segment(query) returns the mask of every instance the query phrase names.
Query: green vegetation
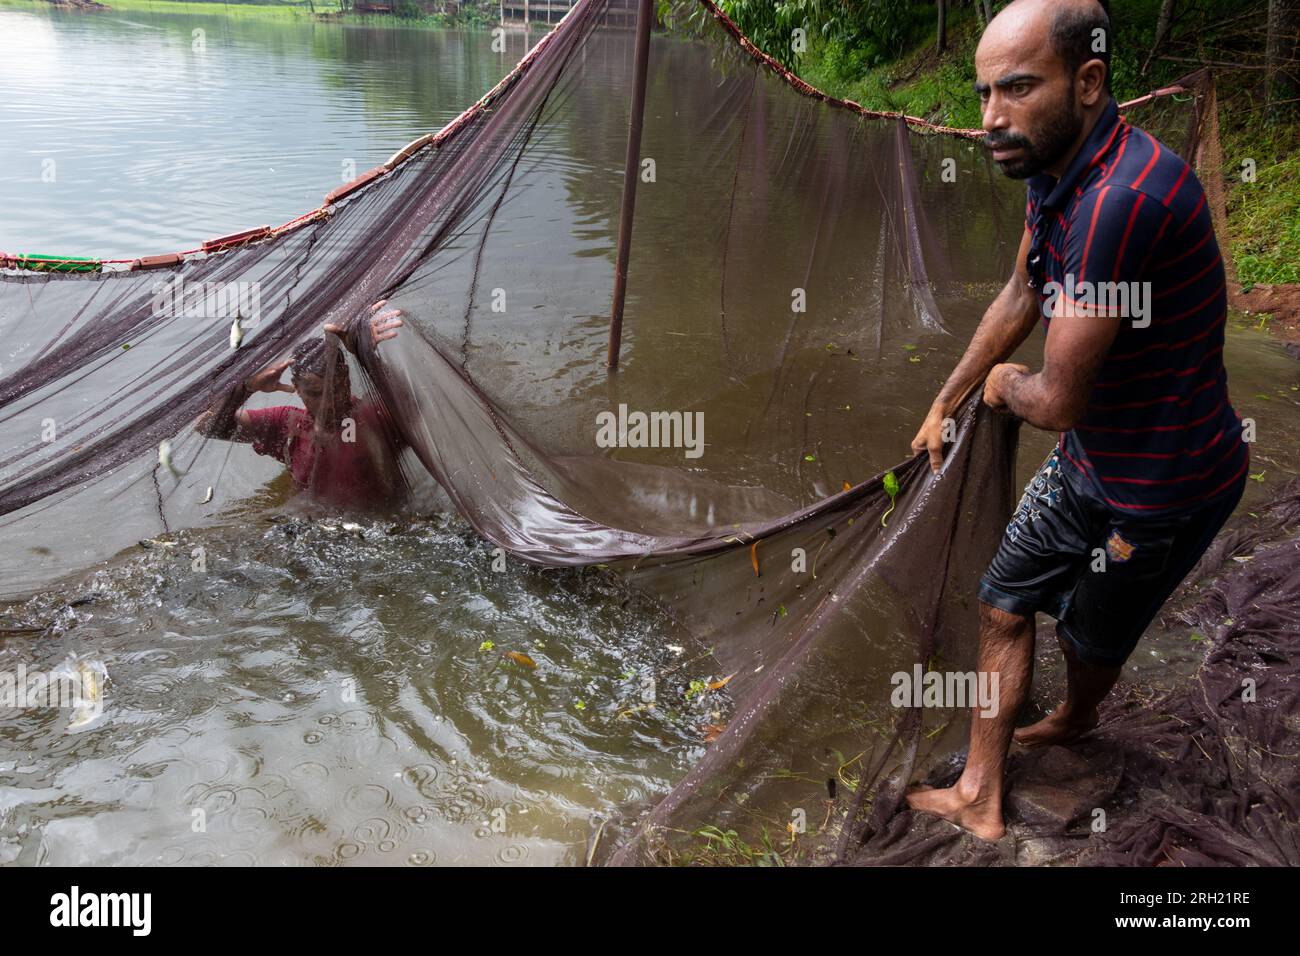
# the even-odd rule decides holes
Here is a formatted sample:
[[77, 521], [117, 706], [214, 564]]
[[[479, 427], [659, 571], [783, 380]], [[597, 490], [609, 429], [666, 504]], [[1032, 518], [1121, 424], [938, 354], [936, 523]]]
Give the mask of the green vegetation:
[[693, 835], [705, 841], [705, 845], [691, 862], [720, 866], [786, 866], [781, 852], [774, 845], [766, 827], [762, 829], [761, 845], [750, 845], [733, 830], [723, 830], [715, 826], [709, 825], [696, 830]]
[[[1300, 125], [1297, 107], [1295, 32], [1292, 24], [1269, 30], [1269, 11], [1285, 5], [1277, 0], [1112, 0], [1110, 7], [1114, 30], [1113, 91], [1121, 101], [1142, 95], [1206, 64], [1215, 68], [1229, 223], [1228, 241], [1242, 284], [1300, 282]], [[886, 0], [720, 0], [720, 4], [757, 43], [816, 87], [874, 110], [903, 112], [939, 124], [972, 128], [980, 125], [979, 103], [973, 91], [975, 49], [984, 25], [984, 2], [946, 3], [946, 35], [942, 53], [937, 42], [937, 4]], [[1163, 7], [1172, 13], [1167, 33], [1158, 44], [1155, 36]], [[1242, 181], [1244, 161], [1254, 160], [1255, 182]], [[802, 27], [807, 49], [797, 49], [792, 37]], [[1266, 57], [1270, 37], [1279, 34], [1273, 60]], [[1267, 76], [1279, 76], [1269, 103]], [[1005, 3], [987, 4], [995, 14]], [[1280, 63], [1280, 73], [1270, 73], [1269, 66]]]
[[883, 490], [889, 495], [890, 501], [890, 508], [882, 515], [881, 522], [882, 527], [887, 527], [887, 519], [895, 508], [896, 504], [896, 498], [900, 491], [900, 484], [896, 476], [893, 471], [887, 471], [883, 479]]

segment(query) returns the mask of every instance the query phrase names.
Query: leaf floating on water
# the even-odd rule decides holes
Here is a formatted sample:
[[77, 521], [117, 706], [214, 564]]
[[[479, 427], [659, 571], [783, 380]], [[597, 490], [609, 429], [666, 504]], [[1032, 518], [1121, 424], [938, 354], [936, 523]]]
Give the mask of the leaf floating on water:
[[895, 508], [896, 502], [896, 498], [900, 490], [900, 485], [896, 476], [892, 471], [888, 471], [885, 475], [882, 483], [884, 491], [890, 496], [891, 503], [889, 509], [882, 515], [881, 522], [883, 528], [887, 526], [886, 520]]
[[760, 569], [756, 549], [759, 542], [756, 540], [751, 546], [750, 553], [752, 566], [756, 577], [760, 576]]
[[700, 728], [704, 733], [704, 742], [712, 743], [726, 730], [726, 726], [706, 723]]
[[536, 662], [526, 654], [516, 651], [507, 651], [502, 655], [517, 664], [531, 670], [535, 670], [537, 666]]
[[842, 491], [846, 492], [850, 491], [852, 486], [848, 481], [844, 481]]
[[813, 454], [806, 454], [804, 457], [804, 461], [809, 462], [814, 462], [817, 460]]
[[479, 651], [490, 651], [494, 649], [495, 643], [490, 640], [484, 640], [480, 645]]
[[707, 685], [708, 690], [718, 690], [726, 686], [726, 685], [735, 675], [734, 671], [733, 673], [724, 678], [712, 682]]
[[213, 487], [208, 485], [205, 497], [201, 503], [206, 504], [212, 500], [213, 496]]

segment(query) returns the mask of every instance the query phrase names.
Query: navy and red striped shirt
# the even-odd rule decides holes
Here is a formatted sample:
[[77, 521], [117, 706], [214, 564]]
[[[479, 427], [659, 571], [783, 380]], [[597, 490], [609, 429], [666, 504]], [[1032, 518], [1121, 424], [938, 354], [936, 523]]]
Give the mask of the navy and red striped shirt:
[[1062, 437], [1062, 452], [1087, 476], [1096, 492], [1113, 508], [1129, 514], [1171, 514], [1195, 509], [1234, 489], [1246, 476], [1249, 458], [1240, 420], [1229, 400], [1223, 354], [1227, 304], [1225, 273], [1203, 187], [1186, 162], [1164, 143], [1122, 120], [1113, 98], [1060, 181], [1045, 174], [1028, 179], [1027, 224], [1031, 234], [1030, 276], [1044, 298], [1046, 284], [1100, 291], [1099, 283], [1147, 283], [1146, 316], [1124, 318], [1095, 381], [1083, 419]]

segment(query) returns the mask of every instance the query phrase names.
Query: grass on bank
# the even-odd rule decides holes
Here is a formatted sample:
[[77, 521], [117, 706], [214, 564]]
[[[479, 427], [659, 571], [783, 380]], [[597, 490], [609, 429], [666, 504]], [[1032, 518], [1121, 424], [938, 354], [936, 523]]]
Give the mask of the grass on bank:
[[[1242, 283], [1300, 283], [1300, 122], [1294, 109], [1284, 122], [1269, 122], [1264, 112], [1259, 71], [1232, 70], [1216, 72], [1228, 213], [1229, 245]], [[900, 111], [946, 125], [972, 128], [980, 126], [979, 101], [973, 91], [975, 50], [983, 26], [973, 8], [959, 7], [950, 12], [949, 48], [942, 57], [934, 51], [933, 20], [926, 8], [908, 27], [902, 54], [891, 57], [867, 42], [853, 47], [815, 35], [808, 52], [794, 66], [806, 81], [837, 97], [852, 99], [871, 109]], [[1195, 69], [1195, 64], [1152, 59], [1145, 74], [1141, 71], [1153, 44], [1158, 0], [1135, 0], [1118, 9], [1112, 87], [1119, 101], [1137, 97]], [[1211, 0], [1205, 7], [1206, 27], [1197, 37], [1208, 51], [1216, 50], [1215, 8], [1221, 7], [1225, 22], [1231, 24], [1232, 5]], [[1254, 160], [1255, 182], [1242, 181], [1243, 161]]]

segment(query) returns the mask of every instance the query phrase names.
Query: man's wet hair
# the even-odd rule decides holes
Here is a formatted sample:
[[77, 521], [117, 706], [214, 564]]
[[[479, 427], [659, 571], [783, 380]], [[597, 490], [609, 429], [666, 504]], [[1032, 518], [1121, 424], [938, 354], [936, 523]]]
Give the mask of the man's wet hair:
[[[1067, 3], [1053, 15], [1050, 33], [1050, 41], [1054, 50], [1064, 62], [1071, 78], [1083, 64], [1093, 59], [1102, 60], [1106, 71], [1104, 85], [1105, 91], [1110, 92], [1111, 54], [1112, 39], [1110, 20], [1105, 2], [1087, 4]], [[1105, 47], [1100, 51], [1094, 50], [1094, 33], [1101, 29]]]
[[[331, 351], [327, 345], [326, 340], [323, 336], [302, 341], [293, 349], [291, 371], [292, 380], [296, 383], [302, 374], [311, 374], [323, 379], [327, 378], [328, 358]], [[336, 381], [347, 381], [347, 365], [343, 350], [336, 347], [332, 350], [335, 360], [335, 373]]]

